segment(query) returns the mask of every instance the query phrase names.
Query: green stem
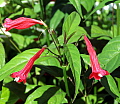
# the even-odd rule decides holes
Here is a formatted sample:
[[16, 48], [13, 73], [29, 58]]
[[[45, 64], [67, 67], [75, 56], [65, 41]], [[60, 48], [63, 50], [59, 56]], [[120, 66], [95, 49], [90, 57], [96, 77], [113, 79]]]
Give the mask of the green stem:
[[85, 99], [85, 104], [87, 104], [87, 94], [85, 89], [85, 97], [84, 95]]
[[68, 85], [67, 77], [66, 70], [66, 65], [65, 68], [63, 70], [63, 74], [65, 83], [65, 87], [67, 95], [70, 97], [70, 95]]
[[112, 13], [112, 22], [113, 30], [112, 28], [113, 36], [114, 37], [115, 37], [114, 28], [114, 4], [113, 2]]
[[49, 47], [50, 43], [50, 39], [49, 34], [46, 30], [46, 38], [47, 44]]
[[47, 48], [49, 52], [50, 52], [59, 58], [60, 58], [62, 57], [58, 55], [53, 52], [48, 48]]
[[86, 88], [87, 90], [85, 81], [84, 79], [85, 90], [84, 94], [85, 104], [87, 104], [87, 93]]
[[58, 45], [60, 44], [58, 39], [57, 36], [56, 32], [53, 30], [52, 29], [52, 33], [55, 40]]
[[84, 88], [85, 88], [84, 92], [84, 96], [85, 104], [88, 104], [89, 103], [88, 99], [87, 88], [86, 79], [84, 75]]
[[[63, 55], [63, 62], [62, 66], [64, 67], [63, 70], [63, 77], [65, 82], [65, 86], [66, 92], [69, 98], [71, 98], [70, 96], [70, 94], [68, 86], [67, 74], [66, 71], [69, 67], [69, 65], [66, 65], [65, 54], [64, 52]], [[70, 99], [70, 103], [73, 101]]]
[[120, 35], [120, 16], [119, 18], [120, 14], [120, 7], [118, 2], [117, 7], [117, 36]]
[[49, 32], [52, 39], [57, 49], [60, 56], [61, 56], [61, 53], [59, 47], [58, 47], [56, 42], [52, 34]]
[[0, 24], [2, 24], [2, 17], [0, 13]]
[[32, 0], [32, 7], [34, 7], [34, 0]]
[[0, 29], [3, 33], [9, 40], [13, 46], [17, 49], [19, 53], [21, 53], [20, 49], [16, 46], [14, 42], [10, 39], [8, 35], [6, 35], [4, 31], [0, 28]]
[[43, 21], [44, 17], [44, 11], [43, 0], [39, 0], [40, 7], [41, 13], [40, 11], [41, 15], [40, 16]]
[[16, 49], [16, 51], [17, 49], [19, 53], [21, 53], [20, 49], [16, 46], [12, 40], [8, 37], [9, 40]]

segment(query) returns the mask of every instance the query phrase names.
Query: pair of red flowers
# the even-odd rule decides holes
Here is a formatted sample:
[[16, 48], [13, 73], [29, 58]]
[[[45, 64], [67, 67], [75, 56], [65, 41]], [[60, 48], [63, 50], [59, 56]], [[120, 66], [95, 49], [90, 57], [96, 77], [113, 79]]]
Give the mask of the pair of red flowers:
[[[87, 48], [87, 50], [90, 56], [90, 60], [92, 69], [92, 73], [90, 74], [89, 79], [94, 78], [97, 80], [102, 79], [100, 78], [106, 75], [109, 75], [109, 72], [105, 70], [104, 70], [101, 68], [99, 63], [97, 57], [96, 53], [92, 46], [91, 42], [89, 40], [85, 35], [84, 38]], [[14, 20], [8, 19], [10, 18], [5, 19], [5, 23], [3, 25], [6, 29], [6, 31], [8, 31], [13, 28], [18, 29], [25, 29], [30, 27], [36, 24], [44, 25], [46, 28], [47, 26], [41, 19], [41, 21], [29, 18], [23, 17], [19, 17], [21, 18], [18, 18]], [[43, 48], [37, 52], [28, 62], [23, 69], [17, 72], [12, 73], [11, 76], [11, 77], [15, 78], [15, 81], [18, 82], [24, 82], [25, 84], [28, 74], [30, 71], [33, 65], [35, 60], [39, 58], [42, 53], [44, 52], [45, 48]]]

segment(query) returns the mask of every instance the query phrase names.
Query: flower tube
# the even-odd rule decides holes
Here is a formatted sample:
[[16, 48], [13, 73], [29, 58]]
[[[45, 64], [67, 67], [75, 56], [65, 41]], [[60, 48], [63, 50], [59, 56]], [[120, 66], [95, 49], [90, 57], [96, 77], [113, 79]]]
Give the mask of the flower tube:
[[27, 63], [23, 69], [17, 72], [12, 73], [10, 76], [13, 78], [15, 78], [14, 81], [18, 82], [22, 82], [26, 83], [26, 80], [28, 76], [28, 74], [33, 66], [35, 60], [39, 58], [42, 53], [44, 52], [45, 48], [43, 48], [40, 50], [31, 58], [30, 59]]
[[85, 35], [84, 38], [87, 48], [87, 50], [90, 56], [90, 60], [92, 69], [92, 73], [90, 74], [89, 79], [94, 78], [97, 80], [100, 80], [103, 76], [111, 74], [107, 71], [105, 70], [104, 70], [101, 68], [99, 63], [98, 60], [96, 53], [93, 47], [92, 46], [91, 42], [89, 40]]
[[14, 20], [10, 19], [11, 18], [7, 18], [5, 19], [5, 23], [3, 23], [3, 25], [6, 29], [6, 31], [8, 31], [14, 28], [17, 29], [25, 29], [30, 27], [36, 24], [44, 25], [46, 28], [47, 26], [41, 19], [40, 21], [35, 19], [28, 18], [24, 17], [20, 17]]

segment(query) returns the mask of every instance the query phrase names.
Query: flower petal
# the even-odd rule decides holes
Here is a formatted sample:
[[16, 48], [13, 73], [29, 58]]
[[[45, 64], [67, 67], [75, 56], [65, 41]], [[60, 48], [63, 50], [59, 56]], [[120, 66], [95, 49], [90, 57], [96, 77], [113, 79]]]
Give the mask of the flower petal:
[[87, 50], [90, 56], [90, 60], [92, 69], [92, 73], [90, 74], [89, 79], [94, 78], [97, 80], [101, 79], [101, 77], [103, 77], [105, 75], [109, 75], [109, 72], [105, 70], [104, 70], [101, 68], [99, 63], [98, 60], [96, 53], [93, 47], [92, 46], [91, 42], [89, 40], [85, 35], [84, 38], [87, 48]]
[[15, 78], [14, 81], [18, 82], [22, 82], [26, 83], [26, 80], [28, 76], [28, 74], [33, 66], [35, 60], [39, 58], [42, 53], [43, 53], [46, 48], [44, 47], [40, 50], [31, 58], [30, 59], [27, 63], [23, 69], [17, 72], [12, 73], [10, 76], [13, 78]]

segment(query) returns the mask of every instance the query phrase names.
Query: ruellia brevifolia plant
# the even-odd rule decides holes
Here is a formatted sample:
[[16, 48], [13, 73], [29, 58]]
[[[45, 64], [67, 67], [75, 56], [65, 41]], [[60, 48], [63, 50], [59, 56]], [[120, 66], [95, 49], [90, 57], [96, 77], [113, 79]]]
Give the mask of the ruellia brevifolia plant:
[[119, 104], [120, 102], [120, 17], [120, 0], [0, 0], [0, 20], [1, 24], [0, 31], [0, 104]]

